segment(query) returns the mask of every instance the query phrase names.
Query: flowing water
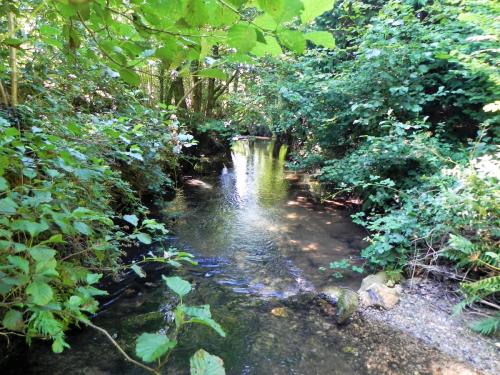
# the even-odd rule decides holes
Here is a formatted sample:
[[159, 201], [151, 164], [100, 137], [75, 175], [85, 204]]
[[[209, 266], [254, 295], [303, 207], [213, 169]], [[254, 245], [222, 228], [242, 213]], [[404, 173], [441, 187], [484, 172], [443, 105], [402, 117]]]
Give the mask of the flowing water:
[[[214, 318], [225, 328], [228, 337], [222, 339], [205, 327], [192, 327], [180, 339], [166, 374], [187, 374], [189, 356], [200, 347], [223, 358], [228, 375], [256, 375], [415, 374], [440, 373], [441, 359], [433, 349], [425, 348], [415, 340], [389, 328], [358, 319], [346, 326], [339, 327], [332, 316], [302, 300], [300, 296], [330, 286], [359, 287], [360, 277], [353, 274], [337, 279], [319, 269], [334, 260], [359, 256], [366, 233], [351, 222], [345, 212], [320, 206], [315, 203], [308, 184], [301, 181], [289, 182], [284, 167], [286, 148], [277, 149], [272, 141], [239, 141], [233, 146], [232, 165], [225, 167], [219, 175], [188, 180], [176, 199], [165, 207], [162, 213], [165, 218], [176, 217], [171, 244], [196, 254], [199, 265], [179, 272], [193, 283], [194, 289], [187, 299], [188, 304], [211, 304]], [[96, 317], [95, 323], [107, 329], [130, 354], [134, 352], [134, 340], [140, 333], [164, 330], [172, 323], [172, 311], [176, 299], [160, 284], [159, 275], [166, 270], [161, 269], [150, 273], [148, 281], [138, 280]], [[26, 358], [11, 365], [6, 372], [13, 374], [144, 374], [143, 370], [125, 362], [108, 341], [96, 331], [88, 329], [72, 333], [69, 338], [72, 348], [59, 355], [51, 355], [49, 345], [37, 344]], [[270, 311], [277, 307], [285, 307], [286, 316], [275, 316]]]

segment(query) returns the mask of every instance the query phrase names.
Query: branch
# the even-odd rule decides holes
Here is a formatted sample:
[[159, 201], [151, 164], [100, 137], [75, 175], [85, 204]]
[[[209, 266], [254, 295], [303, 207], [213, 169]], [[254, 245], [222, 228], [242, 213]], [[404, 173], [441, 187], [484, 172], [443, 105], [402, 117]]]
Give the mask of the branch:
[[131, 358], [121, 347], [116, 341], [109, 333], [107, 330], [96, 325], [89, 321], [85, 321], [85, 324], [91, 327], [105, 335], [117, 349], [123, 356], [126, 360], [156, 375], [160, 375], [160, 372], [155, 369], [145, 365]]
[[237, 69], [232, 76], [226, 83], [226, 84], [217, 88], [214, 93], [214, 101], [216, 101], [229, 87], [230, 83], [234, 80], [237, 75], [239, 71]]
[[176, 104], [176, 108], [177, 107], [191, 94], [198, 85], [202, 83], [202, 81], [201, 79], [193, 85], [185, 94]]

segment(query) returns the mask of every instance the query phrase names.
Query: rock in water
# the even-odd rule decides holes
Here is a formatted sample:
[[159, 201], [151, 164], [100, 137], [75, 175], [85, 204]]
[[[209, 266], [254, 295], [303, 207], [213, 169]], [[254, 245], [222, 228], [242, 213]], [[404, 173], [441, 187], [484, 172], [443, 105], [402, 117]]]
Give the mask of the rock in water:
[[274, 316], [279, 317], [288, 317], [288, 312], [287, 312], [286, 308], [282, 307], [276, 307], [271, 310], [271, 314]]
[[337, 323], [342, 324], [344, 323], [357, 311], [359, 304], [358, 294], [350, 289], [341, 289], [337, 304], [337, 313], [336, 315], [337, 319]]
[[385, 309], [391, 309], [398, 303], [400, 298], [401, 290], [400, 286], [398, 286], [391, 288], [383, 284], [372, 284], [364, 290], [359, 292], [361, 303], [364, 307], [377, 306], [381, 307]]

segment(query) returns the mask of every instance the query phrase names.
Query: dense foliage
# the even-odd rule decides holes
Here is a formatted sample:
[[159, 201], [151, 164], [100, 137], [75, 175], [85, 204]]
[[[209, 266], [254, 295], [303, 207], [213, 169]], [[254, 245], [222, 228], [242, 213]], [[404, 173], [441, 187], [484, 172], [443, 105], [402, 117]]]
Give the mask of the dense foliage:
[[[489, 298], [493, 307], [499, 291], [499, 200], [498, 99], [500, 94], [498, 68], [498, 4], [493, 1], [409, 1], [337, 1], [333, 11], [319, 18], [316, 24], [330, 29], [336, 40], [336, 49], [310, 48], [302, 58], [269, 59], [254, 67], [249, 67], [244, 79], [247, 91], [231, 98], [229, 105], [233, 110], [232, 120], [251, 134], [259, 131], [254, 124], [263, 124], [280, 139], [296, 147], [289, 167], [313, 171], [326, 190], [325, 199], [354, 198], [362, 202], [361, 211], [355, 215], [355, 220], [370, 230], [369, 245], [362, 253], [366, 268], [383, 268], [397, 273], [407, 269], [410, 275], [423, 270], [469, 282], [462, 283], [465, 301], [460, 307]], [[475, 325], [478, 330], [488, 334], [499, 327], [498, 314], [484, 324]], [[352, 266], [345, 261], [331, 263], [334, 270]]]

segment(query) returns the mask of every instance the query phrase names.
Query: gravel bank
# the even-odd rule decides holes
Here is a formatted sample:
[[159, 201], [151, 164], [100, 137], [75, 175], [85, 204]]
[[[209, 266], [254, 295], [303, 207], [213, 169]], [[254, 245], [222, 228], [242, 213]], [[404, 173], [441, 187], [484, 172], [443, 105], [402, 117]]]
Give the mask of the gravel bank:
[[456, 359], [467, 363], [485, 374], [500, 374], [500, 346], [499, 339], [482, 336], [468, 329], [468, 324], [479, 317], [470, 311], [454, 317], [451, 310], [459, 300], [458, 296], [443, 284], [427, 279], [414, 279], [403, 284], [403, 291], [399, 305], [388, 311], [375, 308], [368, 308], [361, 311], [363, 318], [367, 320], [375, 320], [396, 328], [417, 338], [426, 344], [434, 347]]

